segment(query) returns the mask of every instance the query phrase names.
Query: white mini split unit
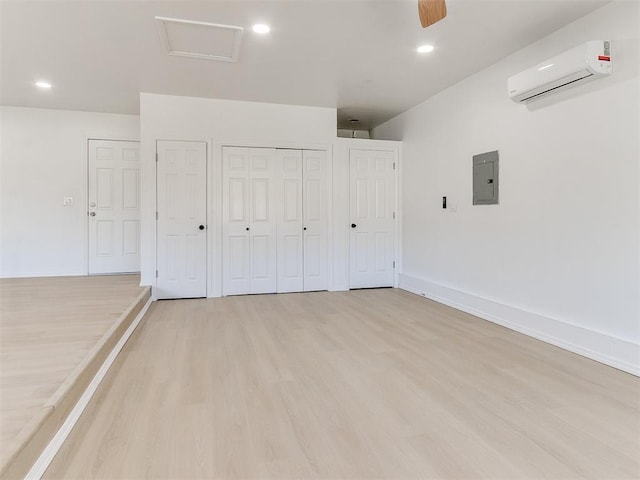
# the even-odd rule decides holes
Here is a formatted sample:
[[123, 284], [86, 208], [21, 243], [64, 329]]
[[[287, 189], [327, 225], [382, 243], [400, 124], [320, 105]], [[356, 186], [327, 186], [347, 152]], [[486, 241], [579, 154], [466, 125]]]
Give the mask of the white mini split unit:
[[590, 41], [554, 57], [548, 59], [508, 79], [508, 92], [511, 99], [518, 103], [527, 103], [576, 85], [583, 83], [589, 80], [612, 74], [612, 61], [610, 49], [610, 41], [598, 41]]

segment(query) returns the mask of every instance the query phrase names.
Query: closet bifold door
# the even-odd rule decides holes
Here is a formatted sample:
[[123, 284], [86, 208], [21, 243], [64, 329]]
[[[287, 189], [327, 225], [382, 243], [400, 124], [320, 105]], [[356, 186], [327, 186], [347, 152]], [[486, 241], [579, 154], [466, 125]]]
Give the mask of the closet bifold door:
[[328, 286], [327, 263], [327, 231], [326, 152], [307, 150], [277, 150], [278, 204], [278, 267], [277, 271], [278, 281], [278, 293], [326, 290]]
[[328, 262], [327, 247], [327, 180], [326, 151], [303, 150], [303, 186], [302, 190], [303, 206], [303, 268], [304, 274], [303, 291], [311, 291], [328, 290], [328, 275], [327, 266]]
[[277, 293], [277, 245], [276, 192], [276, 150], [267, 148], [249, 148], [249, 173], [250, 185], [249, 200], [250, 224], [249, 228], [250, 256], [250, 293]]
[[259, 293], [275, 293], [277, 288], [276, 241], [277, 222], [276, 217], [276, 182], [275, 178], [276, 166], [276, 149], [257, 148], [223, 147], [223, 295]]
[[277, 221], [277, 293], [302, 292], [304, 287], [303, 268], [303, 218], [302, 205], [303, 155], [301, 150], [277, 150], [277, 202], [278, 208]]
[[223, 147], [223, 286], [223, 295], [245, 294], [250, 293], [250, 239], [249, 168], [249, 148]]

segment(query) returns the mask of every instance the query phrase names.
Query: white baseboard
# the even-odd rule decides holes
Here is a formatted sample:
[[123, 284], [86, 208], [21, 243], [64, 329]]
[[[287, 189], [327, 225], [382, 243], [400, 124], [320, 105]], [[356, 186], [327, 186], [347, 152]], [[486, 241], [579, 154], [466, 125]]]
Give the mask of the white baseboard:
[[3, 279], [28, 278], [40, 278], [63, 277], [87, 276], [87, 272], [85, 271], [83, 272], [75, 272], [55, 273], [47, 272], [49, 273], [35, 272], [6, 272], [0, 273], [0, 278]]
[[43, 475], [75, 425], [118, 355], [141, 321], [153, 301], [150, 297], [149, 299], [129, 326], [108, 356], [64, 422], [25, 477], [25, 480], [39, 480]]
[[410, 275], [400, 274], [400, 288], [444, 304], [567, 350], [635, 375], [640, 377], [640, 345], [632, 342], [510, 306], [441, 285]]

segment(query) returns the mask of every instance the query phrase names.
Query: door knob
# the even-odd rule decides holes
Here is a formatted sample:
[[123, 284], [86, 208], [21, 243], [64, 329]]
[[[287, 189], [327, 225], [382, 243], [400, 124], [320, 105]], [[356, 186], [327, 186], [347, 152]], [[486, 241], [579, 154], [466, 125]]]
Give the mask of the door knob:
[[90, 212], [89, 215], [93, 217], [96, 216], [96, 212]]
[[199, 225], [199, 230], [204, 230], [205, 228], [205, 226], [203, 225]]
[[352, 223], [351, 226], [351, 228], [355, 228], [358, 226], [354, 223]]
[[246, 227], [246, 231], [249, 231], [251, 229], [248, 227]]
[[303, 227], [303, 230], [306, 231], [307, 229], [307, 227]]

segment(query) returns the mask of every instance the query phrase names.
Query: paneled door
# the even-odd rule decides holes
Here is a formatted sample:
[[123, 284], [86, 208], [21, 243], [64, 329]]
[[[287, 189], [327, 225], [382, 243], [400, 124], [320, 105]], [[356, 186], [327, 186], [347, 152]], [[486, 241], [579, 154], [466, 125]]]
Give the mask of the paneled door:
[[384, 151], [351, 149], [350, 154], [350, 211], [351, 223], [349, 227], [350, 233], [350, 288], [393, 287], [395, 261], [394, 256], [396, 179], [394, 151]]
[[251, 280], [250, 293], [275, 293], [277, 289], [277, 255], [276, 236], [277, 229], [274, 173], [275, 169], [276, 153], [275, 149], [263, 148], [250, 148], [249, 152], [250, 202], [250, 250]]
[[278, 197], [278, 249], [277, 253], [278, 265], [278, 293], [326, 290], [328, 286], [327, 261], [327, 230], [326, 151], [278, 149], [277, 154]]
[[207, 293], [207, 257], [206, 253], [207, 235], [207, 211], [206, 207], [207, 195], [207, 147], [205, 142], [174, 141], [157, 141], [157, 279], [156, 292], [159, 299], [205, 297]]
[[140, 241], [139, 142], [103, 140], [89, 140], [88, 147], [88, 274], [105, 274], [138, 272], [140, 268]]
[[304, 263], [304, 291], [316, 291], [328, 289], [327, 254], [327, 222], [326, 151], [303, 150], [303, 229], [304, 245], [303, 249]]
[[275, 180], [276, 162], [276, 150], [267, 148], [255, 148], [223, 147], [223, 295], [273, 293], [277, 292], [277, 255], [276, 184]]
[[277, 154], [277, 174], [278, 178], [277, 201], [278, 205], [277, 242], [277, 293], [300, 292], [304, 290], [303, 221], [303, 198], [302, 194], [303, 178], [303, 150], [294, 150], [278, 149]]

